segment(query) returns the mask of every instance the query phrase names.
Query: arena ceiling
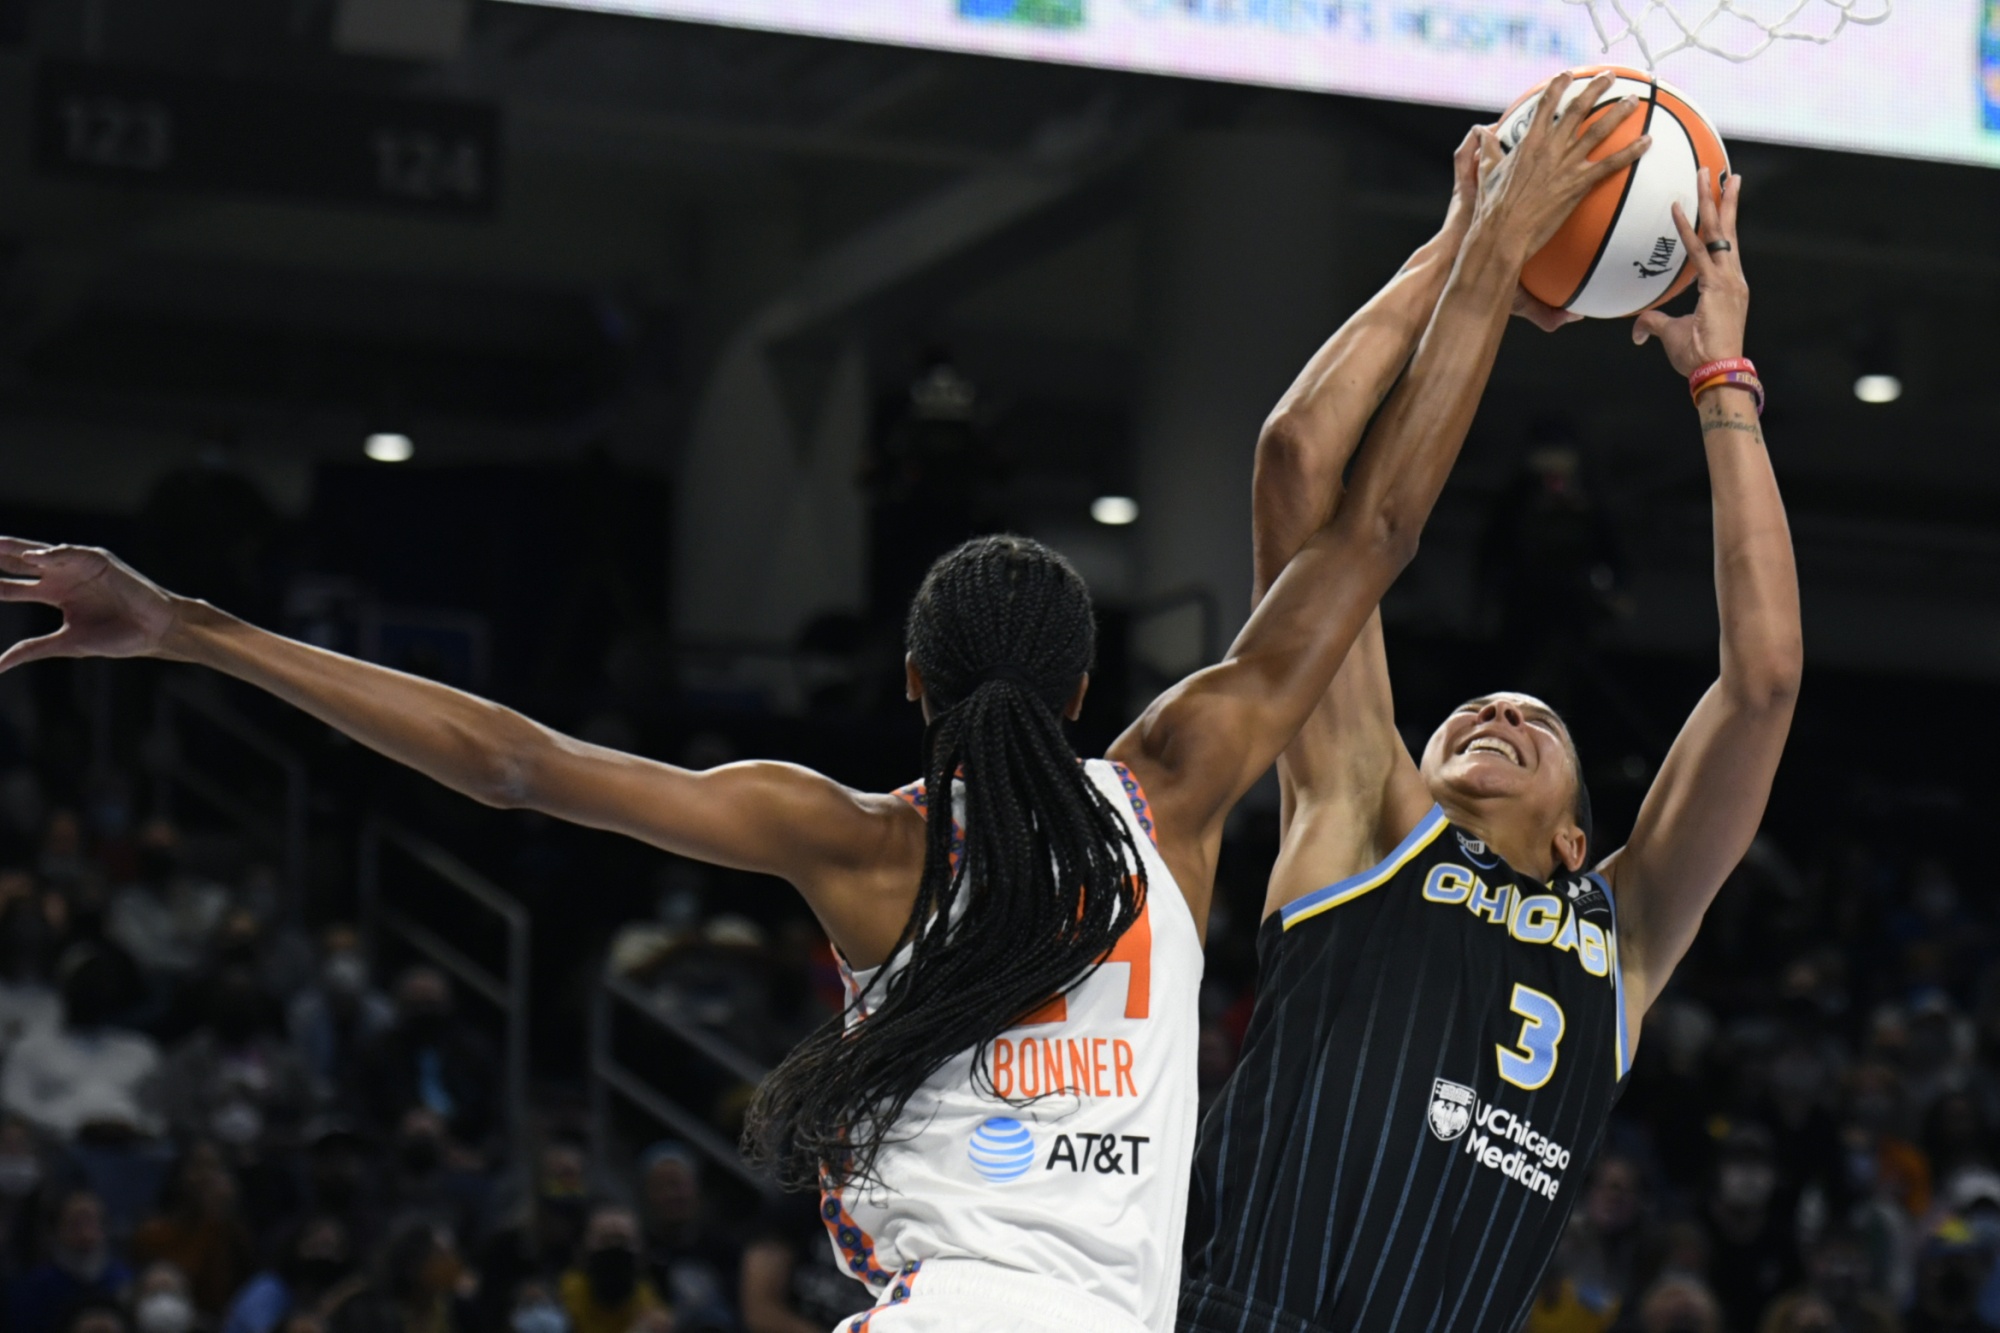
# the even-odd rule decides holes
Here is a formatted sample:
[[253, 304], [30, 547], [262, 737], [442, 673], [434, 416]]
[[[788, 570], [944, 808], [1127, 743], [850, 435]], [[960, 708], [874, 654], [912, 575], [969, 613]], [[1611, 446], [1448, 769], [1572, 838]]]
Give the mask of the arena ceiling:
[[[1391, 271], [1439, 215], [1462, 113], [485, 3], [444, 60], [361, 52], [331, 0], [0, 0], [0, 497], [59, 507], [132, 507], [158, 474], [221, 439], [286, 503], [301, 503], [315, 461], [355, 457], [366, 432], [393, 426], [419, 436], [425, 461], [566, 457], [592, 441], [668, 471], [713, 353], [737, 324], [781, 295], [809, 300], [799, 347], [830, 331], [863, 335], [883, 395], [899, 393], [925, 347], [949, 347], [1050, 504], [1119, 477], [1144, 332], [1148, 163], [1158, 146], [1189, 130], [1246, 128], [1337, 137], [1346, 147], [1351, 223], [1339, 240], [1356, 297]], [[1747, 183], [1745, 245], [1755, 288], [1754, 340], [1776, 397], [1770, 428], [1795, 515], [1814, 615], [1850, 665], [2000, 677], [2000, 456], [1999, 171], [1737, 145]], [[1500, 494], [1534, 422], [1566, 418], [1631, 552], [1640, 595], [1686, 611], [1648, 617], [1641, 641], [1683, 649], [1711, 636], [1702, 463], [1672, 376], [1610, 325], [1512, 338], [1426, 563], [1403, 592], [1403, 615], [1463, 618], [1470, 532]], [[99, 69], [173, 76], [263, 131], [266, 179], [145, 181], [51, 164], [50, 78]], [[367, 199], [310, 177], [311, 136], [295, 139], [281, 94], [307, 89], [339, 106], [469, 104], [492, 115], [493, 169], [463, 198]], [[1907, 393], [1889, 407], [1858, 403], [1852, 381], [1872, 369], [1901, 375]]]

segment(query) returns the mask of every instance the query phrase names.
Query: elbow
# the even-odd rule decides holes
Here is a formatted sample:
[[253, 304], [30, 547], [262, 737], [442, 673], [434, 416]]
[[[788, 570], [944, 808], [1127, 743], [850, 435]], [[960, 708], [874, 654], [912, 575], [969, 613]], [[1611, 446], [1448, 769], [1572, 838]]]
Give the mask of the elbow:
[[1320, 487], [1338, 470], [1333, 460], [1315, 444], [1313, 427], [1296, 407], [1284, 406], [1274, 411], [1266, 420], [1259, 434], [1255, 466], [1258, 485], [1265, 487], [1277, 487], [1289, 493], [1300, 493]]
[[1802, 646], [1794, 640], [1761, 653], [1755, 660], [1741, 664], [1734, 674], [1732, 692], [1740, 706], [1754, 713], [1767, 714], [1788, 711], [1794, 706], [1801, 687], [1803, 668]]
[[1424, 515], [1410, 513], [1390, 499], [1371, 507], [1363, 539], [1370, 561], [1385, 571], [1391, 579], [1400, 574], [1414, 559], [1419, 549]]
[[547, 737], [541, 728], [520, 715], [495, 706], [496, 717], [475, 736], [468, 737], [472, 771], [464, 789], [467, 795], [489, 807], [507, 810], [537, 808], [541, 757], [547, 746]]

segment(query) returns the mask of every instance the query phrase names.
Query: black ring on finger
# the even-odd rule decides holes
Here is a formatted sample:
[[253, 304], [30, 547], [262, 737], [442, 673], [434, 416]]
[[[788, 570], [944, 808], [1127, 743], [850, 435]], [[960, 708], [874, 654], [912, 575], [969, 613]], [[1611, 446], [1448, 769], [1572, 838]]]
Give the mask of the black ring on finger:
[[1709, 254], [1714, 254], [1733, 251], [1733, 244], [1727, 240], [1714, 240], [1706, 243], [1705, 248]]

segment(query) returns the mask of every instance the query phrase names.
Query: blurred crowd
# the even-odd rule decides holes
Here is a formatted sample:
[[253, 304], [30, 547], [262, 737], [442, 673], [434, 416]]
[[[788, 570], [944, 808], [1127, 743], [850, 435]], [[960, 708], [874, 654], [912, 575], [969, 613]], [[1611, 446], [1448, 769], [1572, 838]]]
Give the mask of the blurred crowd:
[[[243, 851], [220, 857], [170, 820], [133, 818], [129, 784], [45, 782], [25, 763], [0, 769], [0, 1333], [823, 1333], [869, 1300], [837, 1265], [814, 1199], [766, 1200], [683, 1140], [649, 1141], [649, 1121], [615, 1116], [608, 1160], [592, 1159], [579, 1115], [537, 1104], [514, 1123], [491, 1015], [466, 1006], [437, 967], [382, 968], [351, 923], [296, 921], [272, 872]], [[1531, 1317], [1527, 1333], [1940, 1333], [2000, 1328], [2000, 920], [1947, 861], [1856, 828], [1813, 826], [1761, 838], [1720, 897], [1693, 951], [1646, 1022], [1634, 1069]], [[739, 878], [675, 861], [662, 876], [659, 909], [611, 941], [611, 969], [658, 1008], [766, 1066], [839, 1006], [838, 969], [808, 917], [773, 915]], [[1260, 860], [1239, 848], [1225, 856], [1224, 888], [1210, 934], [1200, 1059], [1205, 1096], [1228, 1077], [1251, 1005]], [[628, 1063], [727, 1143], [739, 1126], [748, 1087], [680, 1042], [627, 1049]], [[1272, 841], [1251, 821], [1236, 842]]]
[[824, 1330], [868, 1300], [833, 1264], [813, 1200], [738, 1209], [725, 1225], [698, 1155], [674, 1140], [653, 1143], [615, 1180], [593, 1172], [580, 1126], [538, 1114], [522, 1139], [511, 1139], [494, 1034], [482, 1015], [462, 1013], [447, 975], [416, 964], [381, 982], [352, 924], [307, 929], [287, 919], [271, 871], [256, 865], [232, 877], [202, 867], [243, 859], [194, 853], [169, 820], [129, 821], [123, 798], [71, 808], [48, 801], [30, 767], [0, 774], [0, 1333], [793, 1333]]
[[1770, 839], [1761, 839], [1724, 891], [1692, 953], [1646, 1021], [1637, 1063], [1528, 1328], [1534, 1333], [1935, 1333], [2000, 1329], [2000, 957], [1988, 904], [1970, 900], [1950, 867], [1935, 858], [1848, 839], [1825, 829], [1818, 863], [1796, 864]]

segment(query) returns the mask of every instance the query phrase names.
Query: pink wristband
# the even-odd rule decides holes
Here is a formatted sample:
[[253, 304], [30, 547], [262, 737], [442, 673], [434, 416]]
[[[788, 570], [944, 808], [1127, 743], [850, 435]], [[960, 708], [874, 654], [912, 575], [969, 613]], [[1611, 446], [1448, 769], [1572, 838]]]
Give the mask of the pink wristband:
[[1711, 389], [1722, 387], [1736, 387], [1751, 393], [1755, 401], [1759, 418], [1764, 414], [1766, 399], [1762, 381], [1753, 373], [1741, 371], [1726, 371], [1710, 375], [1707, 379], [1694, 385], [1693, 396], [1698, 405], [1702, 394]]

